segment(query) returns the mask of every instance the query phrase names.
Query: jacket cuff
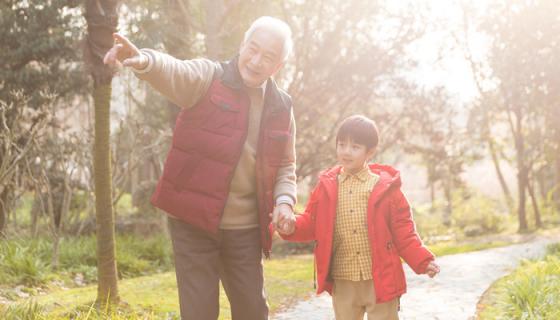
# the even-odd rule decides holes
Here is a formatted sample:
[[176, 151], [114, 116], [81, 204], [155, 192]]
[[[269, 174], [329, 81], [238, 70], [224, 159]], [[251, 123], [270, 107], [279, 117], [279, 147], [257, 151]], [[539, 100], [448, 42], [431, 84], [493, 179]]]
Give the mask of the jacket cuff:
[[294, 200], [291, 196], [287, 195], [279, 195], [276, 199], [276, 205], [283, 204], [287, 204], [291, 206], [292, 208], [293, 209], [295, 205], [295, 201]]
[[152, 70], [154, 63], [154, 57], [146, 51], [143, 50], [140, 53], [148, 58], [148, 64], [145, 68], [141, 69], [132, 68], [133, 72], [137, 73], [138, 74], [142, 74], [147, 73]]
[[426, 273], [426, 269], [427, 269], [429, 263], [435, 260], [434, 257], [431, 257], [427, 258], [419, 264], [419, 270], [421, 274], [422, 274]]

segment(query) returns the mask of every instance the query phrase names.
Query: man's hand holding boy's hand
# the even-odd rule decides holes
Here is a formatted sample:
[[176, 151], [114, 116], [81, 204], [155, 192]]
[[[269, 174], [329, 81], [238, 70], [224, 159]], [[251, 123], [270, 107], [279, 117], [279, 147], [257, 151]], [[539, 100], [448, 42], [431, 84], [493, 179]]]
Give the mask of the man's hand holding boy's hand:
[[431, 278], [435, 277], [440, 271], [440, 269], [439, 265], [434, 262], [436, 261], [430, 261], [426, 268], [425, 274], [426, 274]]
[[287, 204], [281, 203], [274, 208], [272, 215], [272, 222], [276, 230], [280, 233], [284, 235], [291, 235], [295, 230], [295, 225], [296, 219], [293, 210], [291, 206]]

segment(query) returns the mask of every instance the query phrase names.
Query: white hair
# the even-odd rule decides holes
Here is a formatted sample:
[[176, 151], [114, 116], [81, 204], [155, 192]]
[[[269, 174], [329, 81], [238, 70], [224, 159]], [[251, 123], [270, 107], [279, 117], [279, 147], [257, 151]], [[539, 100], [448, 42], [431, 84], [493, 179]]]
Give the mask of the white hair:
[[285, 22], [279, 19], [268, 16], [261, 16], [260, 18], [256, 19], [245, 33], [243, 42], [246, 43], [254, 32], [258, 29], [265, 29], [272, 30], [278, 33], [283, 39], [283, 43], [282, 60], [286, 61], [293, 48], [292, 32], [290, 26]]

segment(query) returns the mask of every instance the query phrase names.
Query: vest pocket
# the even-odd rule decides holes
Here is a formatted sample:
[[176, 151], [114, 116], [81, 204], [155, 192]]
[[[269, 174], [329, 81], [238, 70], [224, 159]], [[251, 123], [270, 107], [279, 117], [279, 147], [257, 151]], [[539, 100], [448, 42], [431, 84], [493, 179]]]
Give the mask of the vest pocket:
[[234, 130], [238, 128], [238, 119], [241, 109], [238, 103], [227, 98], [217, 94], [213, 94], [210, 98], [210, 104], [208, 107], [212, 110], [209, 110], [210, 116], [202, 126], [204, 130], [212, 132], [221, 135], [230, 136]]
[[286, 152], [287, 144], [291, 137], [290, 131], [272, 130], [268, 130], [266, 133], [266, 137], [265, 154], [269, 164], [274, 166], [278, 166], [285, 165], [287, 161], [286, 156]]
[[390, 255], [390, 260], [392, 264], [392, 275], [394, 279], [393, 282], [396, 292], [399, 293], [406, 289], [406, 283], [404, 271], [403, 267], [403, 263], [400, 256], [397, 251], [393, 242], [388, 240], [387, 245], [387, 250]]
[[224, 97], [220, 95], [216, 94], [213, 94], [210, 98], [211, 102], [215, 105], [219, 107], [221, 111], [228, 112], [239, 112], [239, 105], [230, 98]]

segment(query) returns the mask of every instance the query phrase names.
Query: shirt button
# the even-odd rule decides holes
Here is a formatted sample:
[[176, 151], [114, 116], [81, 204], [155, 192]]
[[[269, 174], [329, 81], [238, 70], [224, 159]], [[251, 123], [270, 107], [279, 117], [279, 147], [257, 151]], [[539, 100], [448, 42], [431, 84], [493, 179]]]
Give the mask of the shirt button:
[[361, 253], [358, 251], [355, 253], [358, 255]]
[[357, 232], [356, 228], [355, 230], [354, 228], [353, 233], [356, 234]]
[[352, 190], [349, 190], [349, 194], [352, 194]]

